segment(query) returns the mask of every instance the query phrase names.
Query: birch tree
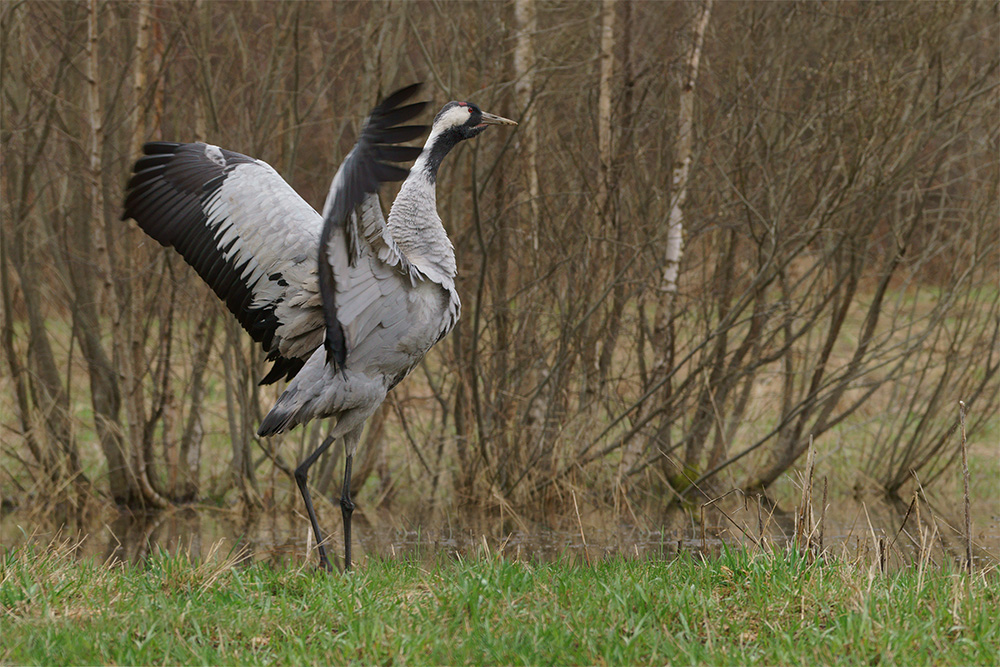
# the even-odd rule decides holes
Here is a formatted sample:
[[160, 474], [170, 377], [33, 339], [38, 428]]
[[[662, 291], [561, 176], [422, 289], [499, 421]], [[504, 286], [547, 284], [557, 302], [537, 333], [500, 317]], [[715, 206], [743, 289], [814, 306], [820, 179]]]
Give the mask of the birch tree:
[[598, 188], [596, 199], [597, 214], [602, 218], [607, 215], [607, 211], [613, 155], [612, 138], [612, 100], [614, 93], [615, 60], [614, 55], [615, 38], [616, 0], [602, 0], [600, 7], [600, 42], [599, 55], [600, 71], [597, 110], [597, 122], [599, 169]]
[[[672, 370], [674, 349], [673, 326], [677, 284], [683, 250], [684, 220], [684, 203], [686, 199], [694, 146], [694, 113], [695, 93], [705, 33], [711, 13], [713, 0], [705, 0], [702, 6], [692, 32], [684, 70], [681, 81], [677, 115], [677, 133], [674, 142], [666, 236], [663, 254], [663, 269], [656, 289], [655, 322], [650, 338], [653, 360], [648, 383], [655, 386], [662, 383], [662, 387], [646, 405], [669, 400], [670, 392], [668, 377]], [[619, 470], [620, 476], [634, 466], [641, 455], [644, 444], [636, 438], [625, 448]], [[669, 448], [669, 429], [659, 429], [654, 443], [644, 443], [654, 447]], [[641, 421], [649, 407], [639, 412], [637, 419]]]
[[536, 71], [536, 58], [534, 40], [538, 29], [536, 0], [515, 0], [516, 44], [514, 54], [515, 98], [521, 119], [517, 137], [521, 145], [521, 152], [525, 165], [524, 173], [527, 179], [527, 198], [530, 214], [530, 222], [532, 233], [532, 249], [538, 250], [539, 200], [540, 195], [538, 167], [538, 126], [532, 116], [531, 109], [534, 103]]

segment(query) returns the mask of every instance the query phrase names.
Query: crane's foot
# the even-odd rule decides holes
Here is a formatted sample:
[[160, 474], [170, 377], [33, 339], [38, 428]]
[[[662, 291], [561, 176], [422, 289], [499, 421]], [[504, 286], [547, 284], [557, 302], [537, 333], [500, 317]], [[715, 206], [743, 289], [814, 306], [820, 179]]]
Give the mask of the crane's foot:
[[325, 571], [327, 573], [331, 573], [335, 571], [329, 560], [326, 556], [321, 556], [318, 567], [321, 570]]

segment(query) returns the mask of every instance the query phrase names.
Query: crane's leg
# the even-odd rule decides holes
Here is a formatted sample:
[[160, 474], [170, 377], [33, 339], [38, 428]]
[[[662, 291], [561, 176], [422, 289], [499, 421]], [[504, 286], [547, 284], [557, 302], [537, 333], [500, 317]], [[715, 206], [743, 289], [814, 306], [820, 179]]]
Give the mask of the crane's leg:
[[309, 519], [316, 539], [321, 566], [327, 571], [332, 571], [332, 567], [327, 557], [322, 535], [307, 486], [307, 474], [309, 469], [322, 454], [334, 442], [334, 437], [330, 434], [317, 449], [296, 468], [294, 475], [297, 485], [304, 500]]
[[350, 571], [352, 562], [351, 553], [351, 519], [355, 505], [350, 496], [350, 485], [352, 470], [353, 457], [362, 433], [362, 428], [358, 428], [344, 435], [345, 461], [345, 469], [342, 493], [340, 500], [344, 525], [345, 555], [344, 559], [345, 571]]
[[345, 543], [344, 552], [344, 557], [345, 571], [351, 570], [351, 518], [355, 505], [350, 497], [350, 480], [352, 467], [353, 455], [348, 454], [345, 459], [345, 472], [341, 498], [340, 501], [342, 512], [344, 527], [344, 539]]

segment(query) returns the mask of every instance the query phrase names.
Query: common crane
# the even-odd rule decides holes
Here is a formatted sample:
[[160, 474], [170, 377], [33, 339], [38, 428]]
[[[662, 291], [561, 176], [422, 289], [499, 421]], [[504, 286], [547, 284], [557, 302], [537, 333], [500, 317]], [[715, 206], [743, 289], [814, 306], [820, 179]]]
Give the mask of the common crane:
[[[321, 567], [331, 570], [306, 481], [309, 469], [337, 438], [343, 437], [346, 456], [341, 500], [345, 545], [345, 570], [351, 569], [351, 466], [365, 423], [392, 389], [417, 365], [428, 350], [454, 327], [462, 308], [455, 287], [456, 265], [454, 251], [436, 209], [435, 178], [442, 160], [459, 142], [479, 135], [490, 125], [517, 125], [514, 121], [485, 112], [470, 102], [449, 102], [437, 113], [423, 148], [397, 145], [422, 136], [427, 126], [403, 125], [424, 110], [425, 102], [408, 103], [420, 86], [416, 84], [392, 93], [372, 110], [355, 145], [334, 176], [321, 216], [265, 162], [204, 143], [147, 143], [127, 185], [123, 219], [133, 218], [143, 231], [163, 245], [174, 247], [216, 293], [274, 364], [260, 384], [289, 379], [290, 383], [258, 427], [258, 436], [272, 436], [315, 418], [334, 417], [335, 425], [320, 446], [299, 464], [294, 473], [317, 541]], [[386, 221], [377, 194], [379, 182], [405, 179]], [[416, 160], [410, 170], [386, 163]]]

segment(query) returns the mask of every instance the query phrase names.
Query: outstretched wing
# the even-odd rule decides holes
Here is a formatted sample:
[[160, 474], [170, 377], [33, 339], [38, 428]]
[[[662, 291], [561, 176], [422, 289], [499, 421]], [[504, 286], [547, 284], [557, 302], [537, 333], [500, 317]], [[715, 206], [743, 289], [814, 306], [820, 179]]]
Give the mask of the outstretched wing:
[[157, 142], [144, 145], [145, 156], [137, 161], [127, 187], [123, 218], [133, 218], [144, 232], [165, 246], [173, 246], [226, 304], [246, 331], [261, 345], [274, 365], [262, 384], [294, 376], [323, 338], [323, 320], [316, 275], [316, 257], [323, 220], [266, 162], [202, 143], [186, 144]]
[[423, 110], [425, 103], [403, 104], [419, 91], [419, 83], [392, 93], [372, 111], [356, 144], [341, 166], [333, 180], [324, 210], [319, 259], [319, 282], [325, 316], [327, 361], [334, 369], [343, 368], [351, 349], [366, 341], [372, 343], [376, 329], [390, 329], [404, 321], [408, 307], [407, 288], [413, 288], [422, 277], [397, 248], [385, 224], [376, 193], [380, 182], [403, 179], [409, 171], [386, 163], [413, 160], [420, 154], [421, 148], [392, 145], [414, 139], [427, 131], [425, 126], [399, 125], [412, 119]]

